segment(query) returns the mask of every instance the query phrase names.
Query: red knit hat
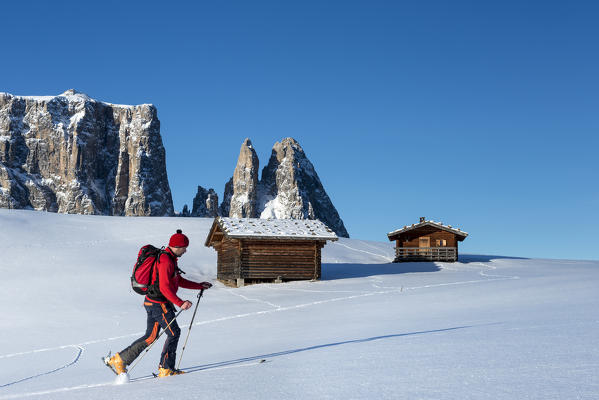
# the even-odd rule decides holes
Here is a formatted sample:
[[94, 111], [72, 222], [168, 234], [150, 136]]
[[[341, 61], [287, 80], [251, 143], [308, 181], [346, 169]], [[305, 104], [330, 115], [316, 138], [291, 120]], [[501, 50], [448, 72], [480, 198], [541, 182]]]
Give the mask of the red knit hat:
[[183, 234], [181, 229], [178, 229], [176, 234], [172, 235], [169, 241], [169, 246], [172, 247], [187, 247], [189, 244], [189, 240], [187, 236]]

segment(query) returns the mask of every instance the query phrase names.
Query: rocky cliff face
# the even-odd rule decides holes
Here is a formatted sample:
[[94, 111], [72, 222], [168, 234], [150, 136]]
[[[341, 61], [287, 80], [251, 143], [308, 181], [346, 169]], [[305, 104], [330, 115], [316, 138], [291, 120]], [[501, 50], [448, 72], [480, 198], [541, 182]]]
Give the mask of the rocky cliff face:
[[215, 217], [219, 215], [218, 196], [213, 188], [207, 190], [201, 186], [198, 186], [198, 190], [196, 195], [193, 201], [193, 205], [191, 215], [193, 217]]
[[232, 176], [225, 185], [223, 197], [223, 200], [219, 208], [220, 214], [222, 216], [230, 216], [231, 201], [233, 194], [233, 180]]
[[258, 159], [248, 138], [242, 146], [234, 175], [225, 188], [225, 195], [220, 208], [222, 216], [237, 217], [252, 217], [286, 219], [319, 219], [342, 237], [350, 237], [338, 213], [324, 189], [312, 164], [308, 159], [298, 142], [291, 138], [287, 138], [275, 144], [268, 165], [262, 170], [262, 176], [259, 182], [257, 177]]
[[260, 218], [295, 219], [317, 219], [323, 222], [339, 236], [344, 237], [350, 237], [337, 211], [326, 192], [312, 164], [308, 159], [298, 142], [291, 138], [286, 138], [274, 145], [268, 165], [263, 169], [260, 184]]
[[258, 175], [259, 163], [258, 158], [250, 140], [246, 138], [241, 147], [236, 167], [233, 176], [233, 192], [231, 198], [229, 210], [229, 216], [237, 218], [255, 218], [258, 212], [256, 206], [257, 202], [258, 184]]
[[0, 92], [0, 208], [27, 208], [65, 213], [119, 215], [173, 215], [172, 197], [166, 172], [165, 153], [160, 134], [160, 125], [155, 107], [151, 105], [125, 106], [99, 102], [71, 89], [59, 96], [23, 97]]

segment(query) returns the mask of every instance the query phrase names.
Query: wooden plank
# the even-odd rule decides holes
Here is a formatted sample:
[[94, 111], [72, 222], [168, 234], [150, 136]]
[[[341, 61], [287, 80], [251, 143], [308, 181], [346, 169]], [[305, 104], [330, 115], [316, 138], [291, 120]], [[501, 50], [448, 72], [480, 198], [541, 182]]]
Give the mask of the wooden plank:
[[275, 279], [279, 277], [286, 279], [304, 279], [308, 280], [313, 278], [312, 271], [304, 273], [290, 274], [271, 273], [267, 272], [259, 272], [253, 271], [243, 276], [244, 278], [253, 279], [257, 278], [270, 279]]
[[289, 262], [296, 263], [306, 263], [314, 265], [314, 257], [243, 257], [243, 262], [260, 262], [275, 263], [284, 264]]
[[283, 270], [298, 270], [307, 269], [314, 270], [314, 266], [309, 264], [297, 265], [286, 265], [284, 266], [276, 264], [257, 264], [255, 265], [245, 265], [241, 267], [244, 269], [260, 269]]
[[250, 255], [246, 255], [242, 254], [242, 258], [245, 260], [268, 260], [280, 262], [284, 262], [288, 260], [296, 260], [308, 262], [313, 262], [314, 258], [313, 256], [292, 256], [274, 255], [258, 256]]
[[243, 251], [241, 254], [251, 257], [267, 258], [268, 257], [281, 257], [279, 258], [287, 257], [291, 258], [295, 257], [306, 258], [304, 257], [313, 258], [314, 256], [312, 252], [304, 252], [284, 253], [276, 252], [264, 253], [266, 252], [259, 253]]
[[242, 267], [243, 272], [244, 271], [278, 271], [281, 273], [287, 272], [292, 273], [299, 271], [314, 271], [314, 268], [309, 266], [297, 267], [290, 267], [282, 268], [278, 266], [255, 266], [253, 267]]
[[256, 252], [248, 251], [244, 251], [241, 253], [249, 256], [260, 257], [268, 257], [272, 256], [285, 257], [308, 257], [313, 258], [314, 256], [313, 250], [303, 252], [280, 252], [272, 251], [268, 252], [266, 251]]

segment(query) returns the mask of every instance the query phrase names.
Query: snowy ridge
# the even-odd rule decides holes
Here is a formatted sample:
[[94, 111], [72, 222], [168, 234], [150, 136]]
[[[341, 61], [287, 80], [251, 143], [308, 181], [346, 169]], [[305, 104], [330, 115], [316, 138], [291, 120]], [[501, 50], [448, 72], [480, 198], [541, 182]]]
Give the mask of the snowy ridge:
[[56, 98], [65, 98], [68, 102], [79, 103], [91, 102], [104, 104], [111, 107], [128, 108], [132, 109], [139, 106], [147, 106], [154, 107], [152, 103], [147, 103], [136, 105], [130, 105], [118, 104], [96, 100], [85, 94], [74, 89], [70, 89], [56, 96], [37, 96], [15, 95], [4, 92], [0, 92], [0, 96], [3, 96], [35, 101], [44, 102], [48, 102]]

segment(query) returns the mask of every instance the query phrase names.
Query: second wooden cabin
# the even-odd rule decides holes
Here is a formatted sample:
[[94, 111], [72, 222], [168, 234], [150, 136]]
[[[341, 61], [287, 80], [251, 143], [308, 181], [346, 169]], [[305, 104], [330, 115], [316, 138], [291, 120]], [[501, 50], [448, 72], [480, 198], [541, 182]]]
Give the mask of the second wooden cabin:
[[205, 243], [206, 247], [213, 247], [217, 252], [217, 279], [229, 284], [242, 286], [246, 283], [319, 279], [321, 275], [321, 250], [328, 240], [334, 241], [338, 239], [335, 233], [319, 220], [264, 219], [254, 218], [233, 218], [217, 217], [214, 221]]
[[388, 233], [389, 241], [396, 241], [396, 256], [394, 262], [411, 261], [445, 261], [454, 262], [458, 260], [458, 243], [464, 240], [469, 235], [458, 228], [441, 224], [443, 223], [432, 221], [427, 221], [425, 217], [421, 217], [419, 223], [409, 226], [405, 226], [401, 229]]

